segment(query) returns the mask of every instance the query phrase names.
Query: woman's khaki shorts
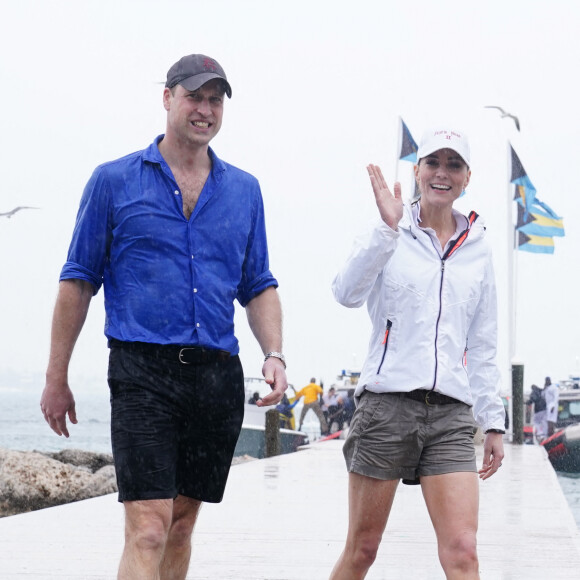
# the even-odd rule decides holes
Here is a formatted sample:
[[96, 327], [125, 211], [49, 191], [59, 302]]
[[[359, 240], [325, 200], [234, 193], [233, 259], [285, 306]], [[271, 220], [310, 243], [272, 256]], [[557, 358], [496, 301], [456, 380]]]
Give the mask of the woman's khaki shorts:
[[454, 472], [477, 472], [473, 440], [477, 428], [469, 405], [460, 402], [442, 405], [430, 405], [407, 398], [404, 393], [375, 393], [364, 390], [353, 418], [343, 449], [348, 471], [384, 480], [403, 479], [404, 483], [418, 483], [421, 476], [436, 475]]

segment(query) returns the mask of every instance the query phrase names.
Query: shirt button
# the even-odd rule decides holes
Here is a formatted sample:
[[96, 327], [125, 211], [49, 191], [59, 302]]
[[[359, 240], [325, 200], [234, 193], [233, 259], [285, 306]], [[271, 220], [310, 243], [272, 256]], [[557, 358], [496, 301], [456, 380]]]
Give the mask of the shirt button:
[[200, 327], [200, 323], [197, 323], [196, 326], [197, 327], [199, 328]]
[[197, 293], [198, 289], [197, 291], [197, 288], [194, 288], [193, 291], [195, 293]]
[[179, 195], [180, 194], [179, 190], [175, 190], [174, 193], [175, 195]]

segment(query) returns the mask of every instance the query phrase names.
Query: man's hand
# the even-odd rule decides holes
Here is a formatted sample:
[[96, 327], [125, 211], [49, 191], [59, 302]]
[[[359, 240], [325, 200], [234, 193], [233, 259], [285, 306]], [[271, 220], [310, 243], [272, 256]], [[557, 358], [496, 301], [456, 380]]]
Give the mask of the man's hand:
[[67, 427], [66, 419], [67, 413], [71, 423], [77, 424], [75, 405], [75, 400], [69, 386], [66, 382], [64, 384], [52, 383], [48, 379], [46, 385], [41, 397], [40, 406], [45, 419], [53, 431], [60, 436], [63, 435], [68, 438], [69, 434]]
[[257, 406], [261, 407], [275, 405], [281, 401], [285, 392], [288, 387], [284, 365], [280, 360], [274, 357], [269, 357], [264, 363], [262, 369], [262, 373], [266, 382], [271, 386], [272, 392], [257, 401]]
[[484, 480], [492, 476], [498, 470], [502, 463], [504, 456], [503, 439], [503, 435], [500, 433], [489, 432], [485, 437], [484, 446], [484, 454], [482, 467], [479, 471], [479, 477]]
[[[275, 288], [271, 286], [253, 298], [246, 306], [246, 311], [250, 327], [264, 353], [277, 352], [282, 352], [282, 312], [279, 298]], [[256, 402], [259, 407], [274, 405], [280, 402], [288, 386], [284, 365], [281, 360], [271, 356], [264, 361], [262, 372], [266, 382], [271, 386], [272, 392]]]
[[41, 397], [40, 406], [45, 419], [53, 431], [60, 436], [69, 437], [66, 420], [67, 413], [71, 423], [77, 424], [74, 398], [67, 381], [69, 364], [75, 343], [84, 324], [94, 290], [91, 284], [83, 280], [70, 279], [61, 281], [53, 316], [49, 362], [46, 377], [46, 385]]

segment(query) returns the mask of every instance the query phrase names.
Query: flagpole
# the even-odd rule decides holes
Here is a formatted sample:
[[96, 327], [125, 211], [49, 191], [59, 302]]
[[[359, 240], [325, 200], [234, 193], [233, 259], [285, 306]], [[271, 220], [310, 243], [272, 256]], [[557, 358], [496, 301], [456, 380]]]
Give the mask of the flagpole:
[[508, 164], [508, 193], [507, 197], [508, 209], [508, 249], [508, 282], [510, 286], [508, 294], [509, 346], [508, 344], [510, 388], [512, 403], [512, 443], [521, 445], [524, 441], [523, 431], [524, 425], [524, 408], [523, 385], [524, 365], [516, 359], [517, 303], [517, 254], [516, 227], [513, 214], [513, 201], [512, 164], [511, 145], [508, 140], [507, 144]]
[[397, 143], [396, 154], [395, 171], [395, 175], [394, 182], [398, 182], [398, 171], [400, 154], [401, 150], [402, 138], [402, 118], [398, 115], [398, 120]]
[[516, 258], [515, 253], [517, 249], [515, 237], [516, 233], [513, 216], [513, 185], [511, 179], [512, 166], [511, 149], [511, 144], [507, 140], [508, 172], [507, 180], [508, 188], [508, 193], [507, 197], [508, 209], [507, 213], [508, 219], [508, 233], [507, 237], [508, 243], [508, 283], [510, 286], [508, 294], [508, 318], [509, 322], [508, 337], [508, 354], [510, 367], [513, 361], [515, 355], [516, 333], [516, 287], [517, 278], [515, 264], [516, 266]]

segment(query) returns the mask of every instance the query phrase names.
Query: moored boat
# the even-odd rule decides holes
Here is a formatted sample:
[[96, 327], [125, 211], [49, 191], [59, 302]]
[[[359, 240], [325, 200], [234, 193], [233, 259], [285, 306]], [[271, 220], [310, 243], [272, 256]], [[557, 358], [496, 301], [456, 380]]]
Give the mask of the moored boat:
[[573, 379], [561, 382], [567, 387], [559, 391], [558, 414], [555, 433], [540, 443], [546, 450], [551, 463], [556, 471], [567, 473], [580, 474], [580, 391], [578, 379]]
[[[234, 454], [236, 456], [248, 455], [257, 458], [263, 458], [265, 454], [265, 436], [266, 414], [268, 410], [274, 409], [274, 407], [260, 407], [255, 404], [251, 404], [249, 401], [256, 398], [255, 393], [260, 397], [265, 395], [271, 390], [269, 385], [261, 378], [246, 377], [245, 382], [245, 399], [244, 418], [241, 431]], [[288, 416], [281, 414], [280, 443], [280, 450], [282, 454], [294, 452], [301, 446], [309, 443], [308, 434], [293, 429], [294, 425], [294, 417], [291, 409]]]
[[572, 424], [558, 431], [548, 438], [544, 440], [541, 444], [546, 450], [551, 463], [556, 471], [567, 473], [580, 473], [580, 424]]

